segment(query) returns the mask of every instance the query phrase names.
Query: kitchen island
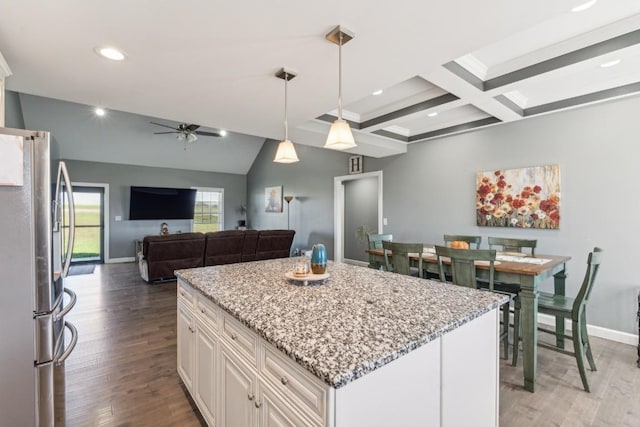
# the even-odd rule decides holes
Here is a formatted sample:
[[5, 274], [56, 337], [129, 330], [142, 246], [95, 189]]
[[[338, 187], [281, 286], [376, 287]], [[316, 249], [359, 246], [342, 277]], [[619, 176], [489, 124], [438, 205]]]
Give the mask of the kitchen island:
[[498, 308], [507, 298], [501, 295], [346, 264], [328, 263], [329, 278], [325, 283], [302, 286], [285, 279], [284, 273], [293, 269], [295, 259], [280, 259], [176, 271], [178, 282], [178, 372], [208, 424], [217, 426], [284, 425], [352, 426], [455, 425], [497, 426], [498, 422]]

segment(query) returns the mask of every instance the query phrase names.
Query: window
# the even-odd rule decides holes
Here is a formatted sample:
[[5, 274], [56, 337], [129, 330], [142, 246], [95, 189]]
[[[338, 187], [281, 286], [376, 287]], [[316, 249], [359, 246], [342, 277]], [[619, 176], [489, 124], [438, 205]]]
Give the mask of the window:
[[224, 189], [214, 188], [195, 188], [197, 189], [194, 211], [193, 231], [200, 232], [219, 231], [224, 229], [224, 222], [223, 217], [224, 207]]

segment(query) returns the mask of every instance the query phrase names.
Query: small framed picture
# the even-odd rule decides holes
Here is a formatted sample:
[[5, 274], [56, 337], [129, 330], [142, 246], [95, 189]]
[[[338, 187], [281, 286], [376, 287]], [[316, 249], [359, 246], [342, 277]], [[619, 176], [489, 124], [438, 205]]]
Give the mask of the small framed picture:
[[283, 212], [282, 191], [283, 186], [275, 186], [271, 187], [265, 187], [265, 212], [274, 212], [279, 213]]
[[355, 155], [357, 156], [353, 156], [349, 157], [349, 174], [359, 174], [363, 172], [363, 156], [361, 155]]

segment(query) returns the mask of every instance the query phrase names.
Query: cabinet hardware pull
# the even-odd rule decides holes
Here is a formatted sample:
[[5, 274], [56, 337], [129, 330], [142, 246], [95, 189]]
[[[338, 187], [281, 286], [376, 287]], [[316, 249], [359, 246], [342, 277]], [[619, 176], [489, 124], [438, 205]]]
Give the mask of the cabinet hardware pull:
[[231, 334], [231, 339], [234, 340], [238, 339], [237, 338], [237, 335], [234, 333]]
[[251, 401], [253, 400], [255, 396], [254, 395], [253, 393], [249, 392], [248, 395], [248, 400]]
[[201, 309], [201, 313], [205, 314], [203, 313], [205, 313], [205, 309], [203, 308]]
[[254, 403], [256, 408], [261, 408], [262, 404], [263, 403], [259, 401], [255, 401]]
[[283, 377], [281, 378], [281, 382], [283, 385], [287, 385], [288, 383], [288, 379], [287, 377]]

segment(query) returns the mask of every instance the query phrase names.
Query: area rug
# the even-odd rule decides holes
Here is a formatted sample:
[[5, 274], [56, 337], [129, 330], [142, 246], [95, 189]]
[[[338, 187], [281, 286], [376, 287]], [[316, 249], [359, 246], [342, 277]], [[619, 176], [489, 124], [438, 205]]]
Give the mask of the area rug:
[[93, 274], [95, 268], [95, 264], [85, 264], [83, 265], [74, 265], [70, 267], [68, 275], [71, 276], [78, 275]]

